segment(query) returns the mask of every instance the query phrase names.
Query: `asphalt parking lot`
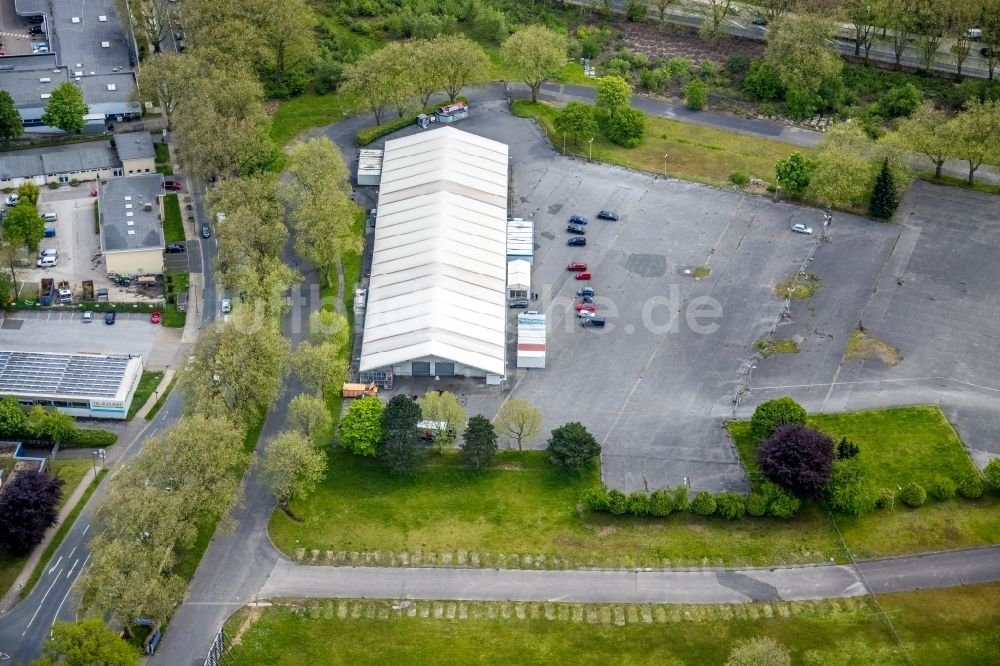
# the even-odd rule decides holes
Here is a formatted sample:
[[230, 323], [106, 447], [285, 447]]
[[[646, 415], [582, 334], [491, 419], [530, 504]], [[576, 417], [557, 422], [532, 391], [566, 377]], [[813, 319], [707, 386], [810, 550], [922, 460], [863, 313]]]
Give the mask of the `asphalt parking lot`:
[[44, 310], [16, 312], [7, 315], [0, 330], [0, 349], [19, 351], [38, 351], [68, 353], [97, 353], [138, 354], [148, 359], [161, 327], [150, 323], [148, 314], [117, 312], [115, 325], [105, 325], [103, 313], [95, 313], [93, 323], [83, 324], [82, 312]]

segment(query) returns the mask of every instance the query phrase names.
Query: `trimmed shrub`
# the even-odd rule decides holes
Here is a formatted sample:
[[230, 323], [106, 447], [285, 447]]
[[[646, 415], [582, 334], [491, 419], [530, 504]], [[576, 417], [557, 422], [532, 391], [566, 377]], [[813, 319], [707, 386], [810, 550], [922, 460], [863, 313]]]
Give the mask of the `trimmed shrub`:
[[777, 71], [773, 66], [759, 60], [753, 62], [750, 66], [743, 81], [742, 87], [744, 91], [750, 94], [760, 101], [767, 102], [781, 99], [784, 95], [784, 88]]
[[770, 437], [759, 445], [757, 452], [757, 461], [764, 476], [802, 499], [819, 500], [823, 498], [832, 470], [834, 444], [831, 438], [826, 434], [797, 423], [788, 423], [778, 427]]
[[70, 438], [66, 441], [61, 443], [61, 447], [77, 447], [81, 448], [94, 447], [105, 447], [113, 445], [117, 441], [118, 437], [117, 433], [99, 429], [90, 429], [78, 428]]
[[705, 82], [698, 79], [693, 79], [685, 85], [684, 90], [687, 107], [692, 110], [697, 111], [703, 110], [707, 104], [708, 98], [708, 86]]
[[932, 481], [927, 490], [927, 494], [933, 499], [939, 501], [944, 501], [952, 499], [956, 496], [958, 484], [952, 479], [944, 476], [938, 475]]
[[690, 510], [697, 515], [708, 516], [716, 512], [716, 500], [710, 493], [703, 491], [697, 494], [691, 503]]
[[957, 490], [959, 495], [968, 499], [977, 499], [982, 496], [984, 489], [984, 485], [981, 477], [977, 471], [966, 476], [959, 484]]
[[876, 508], [893, 510], [895, 501], [895, 492], [890, 488], [883, 488], [878, 492], [875, 503]]
[[900, 500], [910, 507], [917, 507], [921, 506], [926, 502], [927, 494], [924, 488], [915, 482], [911, 482], [902, 488], [900, 495]]
[[673, 498], [674, 510], [680, 512], [689, 510], [690, 506], [688, 495], [687, 487], [681, 486], [674, 490]]
[[746, 513], [751, 516], [758, 517], [764, 516], [768, 507], [768, 500], [763, 495], [756, 493], [750, 493], [745, 500], [745, 505]]
[[631, 107], [625, 107], [617, 110], [608, 127], [608, 138], [615, 143], [626, 148], [634, 148], [639, 144], [646, 130], [646, 122], [645, 115], [640, 111]]
[[674, 510], [674, 502], [671, 493], [666, 489], [662, 489], [652, 492], [649, 498], [649, 511], [650, 515], [661, 517], [669, 515]]
[[637, 516], [645, 516], [649, 514], [649, 496], [644, 492], [639, 491], [629, 495], [628, 500], [628, 510], [630, 514]]
[[603, 485], [591, 488], [585, 491], [582, 496], [582, 501], [587, 508], [592, 511], [608, 511], [609, 507], [609, 492]]
[[623, 515], [629, 510], [629, 497], [622, 492], [616, 489], [612, 489], [608, 491], [608, 511], [614, 515]]
[[1000, 458], [995, 458], [983, 469], [983, 475], [992, 487], [996, 489], [1000, 489]]
[[827, 500], [832, 510], [849, 515], [860, 516], [873, 510], [876, 505], [876, 492], [867, 469], [860, 457], [855, 457], [845, 460], [834, 461], [831, 477], [826, 490]]
[[799, 500], [787, 492], [775, 483], [765, 480], [760, 483], [759, 488], [760, 492], [767, 502], [767, 508], [766, 515], [777, 518], [786, 519], [790, 518], [796, 514], [801, 504]]
[[765, 439], [771, 436], [778, 426], [789, 423], [805, 424], [806, 418], [806, 411], [791, 397], [786, 396], [764, 402], [757, 406], [752, 416], [750, 423], [751, 433], [759, 439]]
[[716, 510], [717, 514], [727, 519], [737, 519], [742, 518], [745, 514], [746, 509], [744, 497], [738, 494], [730, 492], [726, 492], [715, 496]]
[[733, 171], [729, 176], [730, 182], [738, 187], [744, 187], [749, 184], [750, 178], [745, 172], [741, 171]]

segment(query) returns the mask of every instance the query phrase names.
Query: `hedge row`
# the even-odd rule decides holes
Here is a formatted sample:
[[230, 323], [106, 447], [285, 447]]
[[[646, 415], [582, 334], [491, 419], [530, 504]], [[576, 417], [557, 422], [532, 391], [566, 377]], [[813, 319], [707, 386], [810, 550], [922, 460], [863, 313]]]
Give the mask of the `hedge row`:
[[795, 515], [800, 507], [800, 501], [773, 483], [764, 482], [758, 490], [746, 496], [730, 492], [716, 494], [700, 492], [690, 499], [686, 487], [656, 490], [651, 493], [637, 492], [627, 495], [621, 491], [600, 486], [588, 489], [581, 499], [591, 511], [602, 511], [617, 515], [629, 514], [637, 516], [650, 516], [663, 517], [675, 512], [689, 511], [698, 515], [717, 515], [729, 519], [738, 519], [748, 515], [756, 517], [765, 516], [787, 519]]
[[[356, 142], [358, 146], [366, 146], [383, 137], [405, 127], [415, 124], [419, 114], [432, 115], [434, 111], [442, 105], [438, 104], [418, 112], [381, 123], [381, 124], [369, 127], [359, 130], [356, 134]], [[467, 99], [460, 95], [456, 100], [467, 104]]]
[[61, 443], [62, 448], [106, 447], [113, 445], [117, 440], [119, 436], [115, 433], [107, 430], [97, 429], [78, 428], [73, 435], [68, 441]]

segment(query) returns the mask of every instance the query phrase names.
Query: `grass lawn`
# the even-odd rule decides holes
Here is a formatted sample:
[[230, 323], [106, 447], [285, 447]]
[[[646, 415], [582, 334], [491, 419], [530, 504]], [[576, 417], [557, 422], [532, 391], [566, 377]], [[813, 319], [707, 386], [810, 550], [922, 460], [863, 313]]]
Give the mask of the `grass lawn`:
[[182, 218], [179, 199], [177, 194], [169, 194], [164, 196], [164, 210], [165, 218], [163, 224], [165, 242], [169, 243], [185, 241], [185, 235]]
[[341, 94], [333, 94], [321, 95], [313, 93], [307, 93], [300, 96], [280, 103], [272, 118], [270, 136], [278, 146], [284, 146], [300, 133], [312, 127], [323, 126], [344, 118], [351, 108], [351, 101]]
[[162, 371], [152, 371], [144, 370], [132, 401], [126, 420], [131, 420], [135, 414], [146, 402], [162, 379], [164, 374]]
[[166, 401], [173, 389], [179, 376], [175, 374], [171, 381], [168, 384], [163, 393], [159, 395], [157, 400], [146, 415], [145, 420], [152, 420]]
[[169, 273], [166, 277], [169, 283], [168, 287], [169, 289], [166, 301], [166, 306], [162, 313], [161, 325], [174, 328], [183, 328], [185, 324], [187, 312], [178, 310], [176, 306], [176, 295], [187, 292], [189, 283], [189, 274], [185, 273]]
[[[736, 640], [768, 635], [788, 649], [794, 664], [859, 665], [908, 663], [873, 603], [864, 598], [825, 602], [716, 606], [646, 606], [478, 602], [415, 602], [407, 611], [393, 610], [393, 602], [371, 600], [299, 601], [263, 609], [241, 609], [226, 623], [227, 637], [239, 637], [232, 656], [234, 664], [324, 665], [366, 663], [547, 664], [723, 664]], [[911, 661], [918, 664], [988, 664], [1000, 661], [1000, 607], [994, 601], [1000, 585], [989, 584], [962, 588], [884, 595], [879, 601], [890, 614]], [[393, 637], [389, 640], [372, 640], [377, 636]]]
[[[626, 149], [611, 142], [604, 136], [594, 137], [593, 158], [599, 161], [612, 163], [649, 172], [662, 174], [664, 170], [664, 154], [669, 155], [665, 169], [670, 176], [693, 181], [730, 187], [729, 175], [737, 170], [767, 182], [774, 180], [774, 162], [796, 151], [809, 151], [793, 146], [747, 135], [647, 116], [646, 136], [635, 149]], [[543, 102], [535, 103], [518, 99], [513, 106], [514, 115], [537, 118], [558, 150], [563, 147], [563, 137], [555, 131], [553, 121], [559, 109]], [[568, 146], [569, 152], [587, 157], [588, 145], [584, 141], [579, 147]]]

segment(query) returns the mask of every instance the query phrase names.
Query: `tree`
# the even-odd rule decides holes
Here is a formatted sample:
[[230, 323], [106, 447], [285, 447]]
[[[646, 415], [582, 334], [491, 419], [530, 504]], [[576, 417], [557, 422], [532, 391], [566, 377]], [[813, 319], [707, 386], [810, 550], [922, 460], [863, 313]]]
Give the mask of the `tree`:
[[1000, 60], [1000, 0], [983, 0], [983, 6], [984, 10], [981, 15], [979, 25], [982, 30], [981, 44], [987, 49], [985, 57], [988, 72], [989, 80], [993, 82], [995, 70]]
[[631, 87], [625, 79], [619, 76], [610, 75], [600, 78], [597, 84], [596, 99], [595, 105], [598, 110], [607, 113], [612, 120], [618, 110], [629, 107], [631, 98]]
[[790, 666], [791, 658], [786, 648], [780, 643], [768, 636], [760, 636], [750, 639], [740, 639], [735, 642], [727, 660], [724, 666]]
[[874, 510], [877, 496], [875, 485], [863, 460], [858, 455], [847, 459], [838, 459], [833, 462], [832, 471], [826, 492], [827, 500], [832, 510], [848, 515], [859, 516]]
[[506, 401], [501, 406], [494, 420], [494, 426], [498, 435], [505, 438], [509, 441], [516, 441], [519, 452], [523, 452], [523, 442], [537, 438], [541, 433], [542, 419], [542, 413], [527, 400], [514, 398]]
[[286, 424], [290, 429], [302, 433], [312, 444], [317, 445], [330, 436], [333, 425], [333, 420], [325, 401], [317, 397], [305, 394], [299, 394], [290, 400], [286, 417]]
[[26, 246], [30, 252], [36, 252], [44, 234], [45, 221], [40, 217], [35, 204], [26, 199], [7, 211], [7, 215], [3, 222], [3, 239], [6, 243], [15, 247]]
[[497, 447], [497, 435], [491, 422], [484, 415], [474, 415], [469, 420], [463, 436], [464, 442], [461, 448], [461, 457], [466, 467], [473, 470], [479, 470], [492, 466], [496, 455]]
[[724, 34], [723, 25], [727, 18], [730, 12], [733, 0], [707, 0], [699, 5], [703, 16], [701, 24], [699, 28], [699, 35], [703, 40], [711, 42], [717, 41]]
[[915, 0], [885, 0], [879, 7], [880, 14], [879, 21], [884, 30], [891, 30], [896, 69], [901, 68], [901, 59], [915, 31]]
[[653, 0], [653, 3], [657, 10], [658, 19], [661, 24], [665, 22], [665, 16], [667, 8], [672, 4], [673, 4], [678, 0]]
[[439, 37], [433, 40], [436, 57], [436, 66], [440, 73], [443, 89], [453, 103], [465, 85], [479, 82], [487, 78], [489, 69], [489, 59], [478, 44], [462, 35]]
[[457, 396], [452, 392], [431, 390], [424, 394], [419, 402], [421, 409], [422, 419], [438, 423], [442, 423], [446, 426], [440, 429], [435, 436], [435, 444], [442, 448], [454, 444], [456, 438], [460, 436], [466, 424], [466, 417], [465, 412]]
[[340, 349], [329, 343], [315, 345], [307, 340], [300, 343], [290, 358], [290, 367], [305, 390], [316, 396], [328, 396], [339, 392], [349, 370], [347, 360], [341, 356]]
[[976, 170], [988, 159], [995, 159], [998, 155], [998, 145], [1000, 145], [1000, 101], [990, 101], [984, 104], [973, 96], [965, 104], [965, 110], [949, 121], [947, 131], [955, 137], [955, 156], [968, 162], [969, 168], [968, 184], [973, 185]]
[[[384, 48], [369, 54], [366, 58], [350, 65], [344, 71], [340, 91], [344, 94], [355, 98], [359, 106], [372, 112], [376, 125], [380, 125], [384, 117], [385, 111], [393, 96], [393, 64], [385, 61]], [[439, 77], [435, 77], [435, 82], [440, 81]]]
[[983, 471], [983, 475], [992, 487], [996, 489], [1000, 489], [1000, 458], [995, 458], [986, 465]]
[[[172, 127], [172, 118], [177, 105], [191, 94], [192, 83], [198, 75], [196, 61], [192, 55], [181, 53], [158, 53], [144, 59], [141, 69], [137, 72], [138, 82], [138, 93], [140, 97], [158, 105], [166, 120], [168, 129]], [[141, 3], [129, 3], [136, 5]]]
[[865, 63], [869, 61], [871, 48], [877, 31], [880, 11], [879, 6], [885, 0], [845, 0], [843, 6], [846, 16], [855, 29], [855, 56], [859, 56], [861, 47], [865, 48]]
[[380, 399], [374, 396], [366, 396], [353, 401], [341, 419], [339, 425], [339, 444], [356, 455], [374, 457], [378, 451], [378, 446], [383, 434], [382, 426], [383, 404]]
[[925, 102], [909, 117], [901, 121], [893, 137], [908, 149], [926, 156], [935, 165], [935, 178], [941, 178], [942, 168], [946, 160], [955, 155], [955, 138], [952, 132], [956, 128], [954, 124], [949, 124], [947, 114], [936, 108], [930, 102]]
[[403, 475], [412, 474], [423, 460], [423, 454], [418, 441], [416, 427], [421, 418], [422, 413], [419, 405], [404, 394], [396, 394], [388, 403], [382, 413], [382, 437], [379, 444], [378, 453], [379, 460], [393, 473]]
[[43, 657], [32, 664], [35, 666], [135, 666], [139, 659], [139, 653], [135, 648], [123, 640], [97, 617], [90, 617], [74, 622], [56, 622], [53, 627], [43, 646]]
[[0, 438], [8, 438], [21, 436], [25, 432], [26, 418], [23, 409], [14, 396], [5, 396], [0, 401]]
[[170, 17], [170, 5], [168, 0], [144, 0], [140, 2], [128, 2], [124, 0], [117, 0], [116, 4], [122, 16], [131, 16], [133, 25], [137, 27], [140, 32], [152, 46], [155, 53], [159, 54], [161, 50], [161, 43], [168, 36], [171, 24]]
[[27, 553], [43, 540], [46, 530], [55, 523], [58, 516], [58, 503], [61, 496], [63, 483], [62, 479], [50, 477], [47, 473], [36, 470], [21, 470], [16, 473], [10, 481], [4, 484], [4, 491], [0, 496], [0, 546], [15, 556]]
[[309, 440], [299, 432], [287, 431], [280, 434], [267, 443], [261, 462], [261, 473], [264, 484], [271, 490], [283, 511], [291, 517], [295, 518], [289, 503], [293, 500], [306, 498], [325, 477], [326, 457], [322, 451], [313, 446]]
[[890, 219], [898, 206], [899, 202], [893, 177], [889, 167], [888, 159], [884, 159], [881, 169], [876, 179], [870, 200], [869, 209], [869, 214], [880, 219]]
[[793, 0], [756, 0], [754, 10], [758, 16], [765, 19], [769, 24], [777, 21], [788, 11], [792, 8]]
[[777, 161], [775, 165], [776, 179], [779, 186], [783, 188], [791, 196], [798, 197], [804, 193], [809, 185], [811, 174], [815, 165], [800, 152], [795, 152], [790, 155]]
[[570, 139], [570, 143], [577, 145], [585, 138], [592, 138], [597, 135], [599, 128], [594, 115], [594, 107], [581, 102], [570, 102], [557, 114], [554, 120], [554, 125], [557, 132]]
[[837, 460], [846, 460], [854, 458], [858, 456], [860, 452], [858, 445], [844, 437], [837, 443], [836, 456]]
[[38, 185], [31, 181], [26, 181], [17, 187], [17, 192], [21, 200], [29, 203], [37, 207], [38, 202], [40, 195], [40, 189]]
[[7, 144], [13, 139], [20, 137], [23, 133], [23, 123], [21, 117], [15, 107], [13, 99], [9, 92], [0, 89], [0, 142]]
[[844, 207], [861, 202], [870, 191], [875, 177], [875, 172], [871, 157], [873, 145], [857, 122], [836, 124], [827, 134], [816, 159], [816, 166], [812, 173], [807, 193], [816, 199], [823, 205], [831, 207]]
[[947, 26], [947, 18], [938, 0], [911, 0], [910, 19], [915, 36], [914, 46], [921, 56], [925, 73], [929, 72], [930, 67], [937, 52]]
[[570, 422], [553, 430], [547, 444], [547, 452], [552, 462], [557, 466], [570, 473], [578, 473], [590, 467], [601, 452], [601, 446], [589, 431], [580, 422]]
[[437, 92], [441, 91], [443, 87], [443, 81], [436, 67], [436, 44], [429, 40], [418, 40], [407, 43], [407, 47], [412, 51], [412, 60], [414, 64], [414, 70], [410, 73], [414, 90], [420, 101], [420, 106], [423, 110], [428, 107], [430, 98]]
[[708, 85], [703, 81], [699, 79], [693, 79], [685, 85], [684, 89], [687, 107], [691, 110], [699, 111], [704, 109], [707, 104], [708, 96]]
[[65, 132], [79, 132], [84, 127], [84, 119], [89, 111], [82, 92], [75, 84], [67, 81], [56, 87], [52, 92], [41, 118], [43, 124], [61, 129]]
[[28, 413], [25, 424], [27, 433], [34, 438], [58, 443], [65, 442], [70, 439], [76, 431], [76, 427], [73, 417], [67, 414], [60, 412], [56, 409], [46, 409], [36, 404]]
[[828, 47], [833, 33], [833, 24], [830, 19], [815, 13], [785, 14], [771, 29], [765, 54], [765, 61], [775, 68], [782, 83], [790, 93], [794, 91], [812, 97], [818, 96], [825, 81], [839, 79], [843, 66], [843, 60]]
[[646, 126], [646, 119], [644, 114], [640, 111], [631, 107], [625, 107], [618, 110], [617, 114], [610, 120], [608, 130], [608, 137], [614, 142], [626, 148], [633, 148], [638, 146], [645, 132]]
[[540, 85], [547, 79], [556, 75], [565, 63], [567, 50], [565, 37], [543, 26], [535, 25], [520, 29], [505, 40], [502, 46], [502, 55], [507, 64], [514, 70], [530, 88], [533, 102], [537, 102]]
[[251, 10], [259, 18], [254, 22], [261, 37], [261, 45], [269, 57], [266, 62], [265, 68], [273, 73], [273, 91], [277, 96], [286, 97], [292, 93], [289, 72], [303, 71], [310, 67], [316, 56], [315, 32], [316, 16], [305, 0], [259, 0]]
[[987, 8], [982, 0], [951, 0], [942, 7], [936, 7], [944, 16], [947, 35], [953, 40], [948, 50], [955, 60], [958, 78], [962, 78], [962, 68], [964, 63], [969, 57], [974, 41], [967, 28], [974, 25], [982, 28], [979, 24], [981, 13]]
[[833, 452], [833, 441], [829, 436], [798, 423], [787, 423], [777, 427], [771, 436], [758, 446], [757, 455], [758, 463], [765, 477], [802, 499], [811, 500], [821, 500], [832, 470]]
[[764, 439], [770, 437], [778, 426], [790, 423], [804, 424], [807, 416], [805, 409], [789, 396], [770, 400], [762, 403], [756, 407], [750, 422], [750, 432], [758, 439]]

